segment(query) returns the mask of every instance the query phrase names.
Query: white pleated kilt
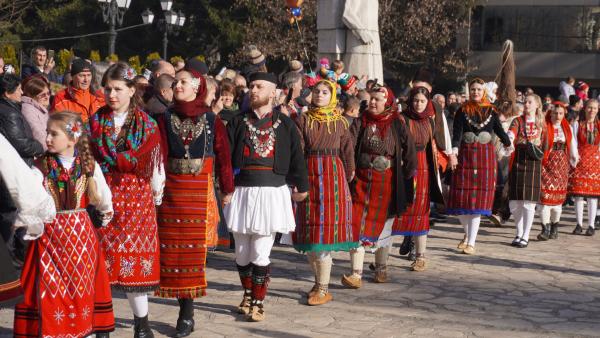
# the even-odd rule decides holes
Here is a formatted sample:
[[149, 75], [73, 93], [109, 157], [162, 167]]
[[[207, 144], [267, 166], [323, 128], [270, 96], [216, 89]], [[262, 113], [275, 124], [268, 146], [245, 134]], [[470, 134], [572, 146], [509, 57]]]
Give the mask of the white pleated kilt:
[[277, 187], [236, 187], [230, 203], [224, 207], [224, 214], [229, 231], [234, 233], [249, 234], [253, 234], [267, 236], [277, 232], [285, 234], [295, 230], [295, 220], [292, 206], [290, 190], [287, 185]]

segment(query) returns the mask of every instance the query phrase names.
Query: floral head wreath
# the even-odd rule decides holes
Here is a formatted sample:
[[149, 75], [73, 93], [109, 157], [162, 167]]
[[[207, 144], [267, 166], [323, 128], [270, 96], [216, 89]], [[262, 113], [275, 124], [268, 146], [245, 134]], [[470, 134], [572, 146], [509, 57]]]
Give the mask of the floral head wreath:
[[124, 72], [123, 77], [125, 79], [129, 81], [133, 81], [133, 80], [137, 75], [136, 71], [131, 67], [127, 67]]
[[83, 129], [83, 127], [81, 123], [77, 121], [75, 122], [66, 124], [65, 128], [68, 135], [73, 138], [77, 138], [81, 137]]

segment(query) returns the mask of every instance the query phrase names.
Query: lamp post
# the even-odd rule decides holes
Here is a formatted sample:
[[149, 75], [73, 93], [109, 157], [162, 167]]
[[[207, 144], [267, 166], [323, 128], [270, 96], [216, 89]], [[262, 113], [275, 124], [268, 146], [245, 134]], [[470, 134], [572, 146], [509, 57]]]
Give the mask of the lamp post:
[[98, 0], [102, 9], [102, 14], [104, 22], [109, 25], [109, 45], [108, 49], [109, 55], [114, 54], [115, 50], [115, 45], [117, 34], [116, 27], [122, 25], [124, 15], [131, 3], [131, 0]]
[[[171, 10], [173, 4], [173, 0], [160, 0], [161, 8], [163, 12], [163, 17], [158, 21], [158, 25], [159, 29], [163, 32], [163, 59], [167, 60], [168, 36], [170, 34], [178, 34], [180, 28], [184, 25], [186, 20], [185, 16], [181, 11], [177, 12]], [[152, 23], [154, 18], [154, 14], [150, 10], [146, 9], [142, 14], [143, 19], [145, 23]]]

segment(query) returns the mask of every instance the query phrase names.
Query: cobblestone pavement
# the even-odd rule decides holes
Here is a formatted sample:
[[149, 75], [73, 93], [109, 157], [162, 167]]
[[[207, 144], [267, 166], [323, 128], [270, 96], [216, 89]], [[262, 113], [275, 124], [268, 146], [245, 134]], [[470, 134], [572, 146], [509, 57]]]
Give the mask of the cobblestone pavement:
[[[390, 259], [390, 283], [375, 285], [366, 265], [363, 288], [356, 290], [343, 289], [339, 278], [350, 269], [347, 253], [335, 253], [331, 287], [334, 301], [324, 306], [307, 307], [304, 292], [309, 291], [313, 281], [304, 257], [289, 247], [281, 246], [274, 248], [272, 257], [273, 275], [266, 303], [267, 321], [260, 323], [248, 323], [234, 311], [242, 296], [231, 251], [218, 251], [209, 255], [208, 272], [209, 283], [208, 296], [196, 303], [196, 330], [193, 337], [384, 337], [600, 337], [600, 292], [599, 235], [592, 237], [570, 235], [574, 220], [571, 208], [565, 213], [558, 241], [537, 242], [535, 238], [540, 229], [536, 219], [529, 247], [523, 250], [508, 246], [514, 236], [511, 223], [499, 228], [483, 224], [479, 234], [476, 257], [458, 254], [455, 248], [462, 236], [462, 229], [455, 219], [436, 225], [430, 233], [428, 244], [428, 271], [421, 273], [409, 272], [409, 261], [398, 255], [398, 239]], [[157, 337], [172, 336], [178, 312], [177, 301], [169, 299], [151, 298], [150, 313], [151, 326]], [[110, 337], [133, 337], [132, 316], [124, 294], [115, 294], [114, 306], [118, 329]], [[5, 309], [0, 315], [0, 337], [11, 336], [13, 312]], [[366, 262], [373, 260], [373, 255], [367, 255]]]

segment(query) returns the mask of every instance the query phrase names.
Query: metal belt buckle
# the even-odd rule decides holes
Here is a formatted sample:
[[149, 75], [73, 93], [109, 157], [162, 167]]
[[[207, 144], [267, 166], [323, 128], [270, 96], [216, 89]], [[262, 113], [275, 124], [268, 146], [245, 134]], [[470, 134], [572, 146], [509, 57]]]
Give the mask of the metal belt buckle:
[[168, 159], [168, 165], [169, 171], [176, 174], [197, 174], [201, 171], [203, 164], [202, 159]]
[[481, 132], [480, 132], [478, 136], [478, 140], [480, 144], [487, 144], [490, 142], [491, 142], [492, 137], [490, 133], [485, 131]]
[[382, 172], [391, 167], [391, 162], [387, 157], [383, 156], [377, 156], [372, 162], [372, 168], [380, 172]]
[[475, 143], [477, 140], [477, 135], [476, 135], [472, 132], [465, 132], [463, 135], [463, 139], [465, 143], [470, 144]]

